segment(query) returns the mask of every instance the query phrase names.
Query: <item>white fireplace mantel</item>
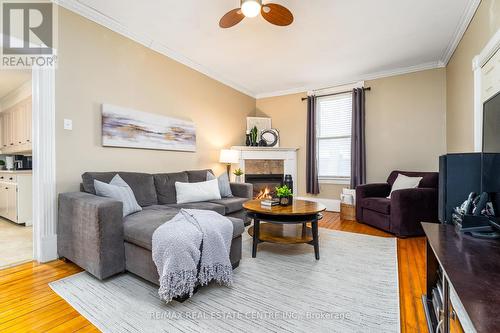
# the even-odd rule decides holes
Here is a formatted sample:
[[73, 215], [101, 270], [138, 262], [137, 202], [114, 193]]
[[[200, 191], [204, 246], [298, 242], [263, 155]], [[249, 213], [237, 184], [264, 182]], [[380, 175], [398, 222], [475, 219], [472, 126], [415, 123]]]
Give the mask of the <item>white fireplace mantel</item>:
[[234, 146], [230, 149], [240, 151], [239, 166], [245, 173], [245, 160], [284, 160], [284, 174], [291, 174], [294, 184], [293, 192], [297, 194], [297, 152], [299, 148], [288, 148], [266, 147]]

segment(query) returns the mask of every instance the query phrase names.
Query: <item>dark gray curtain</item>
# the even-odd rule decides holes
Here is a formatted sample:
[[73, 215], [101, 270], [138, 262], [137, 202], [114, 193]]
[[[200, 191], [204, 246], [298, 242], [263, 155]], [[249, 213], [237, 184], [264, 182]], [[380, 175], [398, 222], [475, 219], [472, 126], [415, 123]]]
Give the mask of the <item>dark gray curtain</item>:
[[352, 128], [351, 155], [351, 178], [350, 183], [351, 189], [355, 189], [359, 184], [365, 184], [366, 180], [366, 160], [365, 137], [365, 92], [363, 88], [357, 88], [353, 90], [353, 105]]
[[308, 96], [307, 103], [307, 140], [306, 145], [307, 149], [306, 156], [306, 189], [307, 193], [312, 194], [319, 194], [318, 170], [317, 163], [316, 129], [316, 96]]

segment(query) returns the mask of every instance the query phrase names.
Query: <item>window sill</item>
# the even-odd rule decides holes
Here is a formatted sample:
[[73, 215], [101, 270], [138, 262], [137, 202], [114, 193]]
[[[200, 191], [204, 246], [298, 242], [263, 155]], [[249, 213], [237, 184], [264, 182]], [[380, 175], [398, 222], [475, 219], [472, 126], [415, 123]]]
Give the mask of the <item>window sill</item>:
[[350, 185], [350, 178], [319, 178], [319, 183], [322, 184], [327, 184], [344, 185]]

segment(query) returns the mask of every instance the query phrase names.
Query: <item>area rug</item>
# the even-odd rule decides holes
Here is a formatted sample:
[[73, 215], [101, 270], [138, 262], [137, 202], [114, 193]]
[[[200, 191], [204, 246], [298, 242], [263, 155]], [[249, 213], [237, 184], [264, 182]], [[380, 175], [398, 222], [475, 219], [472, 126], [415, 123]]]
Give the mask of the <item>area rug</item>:
[[131, 274], [123, 274], [102, 282], [85, 273], [80, 273], [52, 283], [51, 288], [103, 332], [400, 332], [400, 322], [396, 239], [378, 237], [320, 229], [320, 261], [315, 261], [312, 246], [304, 244], [298, 245], [259, 244], [257, 258], [251, 258], [251, 239], [246, 234], [243, 243], [243, 258], [234, 275], [234, 286], [230, 288], [214, 286], [205, 287], [184, 303], [174, 302], [165, 305], [158, 299], [156, 287]]

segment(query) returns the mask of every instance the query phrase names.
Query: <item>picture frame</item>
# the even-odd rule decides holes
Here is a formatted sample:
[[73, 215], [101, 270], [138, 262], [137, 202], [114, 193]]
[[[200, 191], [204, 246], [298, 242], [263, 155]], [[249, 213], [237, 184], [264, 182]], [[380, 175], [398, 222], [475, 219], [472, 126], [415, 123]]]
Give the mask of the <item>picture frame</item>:
[[257, 127], [258, 131], [258, 136], [260, 139], [260, 136], [263, 130], [270, 129], [272, 128], [272, 122], [271, 118], [267, 117], [248, 117], [246, 118], [247, 126], [247, 132], [251, 130], [253, 127]]
[[195, 125], [192, 121], [175, 118], [158, 114], [149, 113], [108, 104], [102, 104], [102, 145], [105, 147], [114, 147], [179, 151], [196, 152], [196, 130]]

